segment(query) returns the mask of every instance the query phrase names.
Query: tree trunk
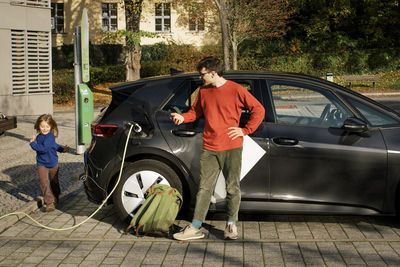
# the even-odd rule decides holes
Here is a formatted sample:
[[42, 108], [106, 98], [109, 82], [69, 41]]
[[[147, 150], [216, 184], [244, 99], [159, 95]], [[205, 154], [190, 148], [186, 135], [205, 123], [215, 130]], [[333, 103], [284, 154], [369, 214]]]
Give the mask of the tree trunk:
[[219, 16], [221, 28], [222, 38], [223, 49], [224, 63], [224, 67], [225, 71], [231, 70], [230, 69], [230, 63], [229, 46], [229, 42], [228, 21], [228, 13], [227, 9], [226, 0], [215, 0], [217, 6], [219, 11]]
[[[140, 79], [140, 70], [141, 66], [140, 62], [141, 58], [141, 47], [140, 43], [134, 43], [126, 37], [126, 58], [125, 62], [126, 74], [126, 81], [132, 81]], [[140, 29], [140, 19], [142, 10], [142, 6], [143, 0], [124, 0], [125, 6], [126, 28], [129, 31], [138, 32]]]
[[141, 58], [141, 49], [142, 51], [140, 44], [135, 44], [137, 45], [130, 45], [127, 47], [126, 56], [125, 66], [126, 70], [126, 81], [132, 81], [140, 79], [140, 70], [141, 66], [140, 62]]
[[233, 32], [232, 35], [232, 39], [231, 43], [232, 47], [232, 58], [233, 70], [238, 70], [238, 64], [237, 60], [238, 54], [238, 43], [236, 33], [237, 32]]

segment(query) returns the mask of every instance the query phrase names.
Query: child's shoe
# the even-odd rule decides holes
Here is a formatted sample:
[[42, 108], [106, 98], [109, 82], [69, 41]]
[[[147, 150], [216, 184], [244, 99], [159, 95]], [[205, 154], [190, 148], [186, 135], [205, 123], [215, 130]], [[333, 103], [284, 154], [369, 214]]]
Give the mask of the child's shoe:
[[55, 210], [55, 206], [54, 202], [49, 204], [48, 204], [44, 207], [43, 211], [46, 212], [51, 212]]

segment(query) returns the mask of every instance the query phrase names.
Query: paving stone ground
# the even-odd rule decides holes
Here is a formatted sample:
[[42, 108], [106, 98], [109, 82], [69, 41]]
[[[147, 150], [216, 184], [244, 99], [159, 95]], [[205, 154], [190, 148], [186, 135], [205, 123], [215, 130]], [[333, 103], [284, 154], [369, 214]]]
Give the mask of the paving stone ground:
[[[218, 212], [208, 217], [203, 229], [206, 236], [204, 239], [190, 242], [178, 242], [169, 237], [138, 237], [132, 234], [124, 234], [126, 224], [118, 220], [112, 205], [103, 208], [95, 216], [79, 227], [65, 231], [54, 231], [41, 228], [25, 217], [0, 233], [0, 266], [400, 266], [400, 221], [392, 217], [276, 215], [266, 214], [241, 214], [238, 226], [240, 237], [237, 241], [223, 241], [224, 215]], [[7, 132], [0, 139], [0, 215], [19, 209], [40, 194], [39, 182], [35, 167], [35, 155], [28, 145], [35, 117], [18, 118], [18, 128]], [[98, 207], [88, 201], [82, 189], [81, 183], [71, 178], [82, 166], [82, 156], [71, 153], [60, 155], [61, 174], [60, 178], [64, 194], [56, 211], [46, 214], [37, 209], [30, 215], [37, 221], [48, 226], [59, 228], [71, 227], [86, 219]], [[59, 124], [60, 132], [59, 143], [74, 147], [74, 115], [70, 111], [56, 110], [54, 116]], [[178, 218], [175, 223], [175, 231], [188, 224], [188, 218]]]
[[[38, 116], [18, 116], [17, 121], [17, 128], [5, 132], [0, 138], [0, 215], [20, 209], [28, 202], [35, 200], [41, 193], [36, 166], [35, 152], [29, 147], [29, 140], [35, 132], [33, 128], [35, 122]], [[58, 124], [59, 136], [55, 141], [61, 145], [68, 145], [72, 150], [68, 153], [59, 153], [59, 158], [60, 174], [59, 172], [60, 185], [62, 193], [61, 198], [65, 198], [78, 192], [82, 189], [82, 183], [78, 181], [74, 178], [79, 172], [83, 172], [83, 155], [75, 155], [75, 117], [73, 109], [57, 108], [54, 113], [53, 116]]]
[[[293, 215], [241, 214], [238, 226], [240, 237], [237, 241], [223, 241], [223, 230], [225, 225], [222, 213], [217, 213], [207, 218], [202, 231], [206, 234], [205, 239], [188, 242], [180, 242], [173, 240], [171, 236], [165, 237], [137, 236], [131, 233], [127, 235], [123, 233], [127, 225], [118, 220], [112, 205], [103, 208], [86, 223], [75, 229], [64, 231], [52, 231], [38, 227], [26, 217], [0, 234], [0, 266], [159, 266], [313, 266], [400, 266], [400, 223], [393, 217], [343, 216], [315, 216]], [[75, 225], [88, 217], [98, 207], [88, 201], [82, 190], [60, 206], [53, 213], [33, 212], [32, 217], [39, 222], [52, 227], [66, 228]], [[175, 230], [179, 229], [188, 223], [188, 219], [178, 218], [175, 223]]]

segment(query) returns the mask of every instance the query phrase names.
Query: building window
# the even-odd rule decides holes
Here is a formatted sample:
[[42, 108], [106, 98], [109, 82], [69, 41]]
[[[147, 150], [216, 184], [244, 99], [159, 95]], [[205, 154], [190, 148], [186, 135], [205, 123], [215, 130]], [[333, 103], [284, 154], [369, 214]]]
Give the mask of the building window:
[[199, 3], [193, 4], [189, 11], [189, 31], [193, 31], [197, 32], [200, 31], [204, 31], [204, 25], [205, 17], [203, 8], [199, 5], [202, 5]]
[[170, 32], [171, 30], [171, 20], [170, 11], [171, 13], [170, 7], [170, 3], [156, 3], [155, 6], [155, 31], [158, 32]]
[[51, 3], [51, 19], [52, 33], [64, 33], [64, 4], [62, 3]]
[[113, 31], [117, 31], [118, 27], [117, 22], [117, 3], [102, 3], [102, 30], [105, 32]]
[[10, 1], [11, 4], [14, 5], [33, 6], [36, 7], [49, 7], [49, 0], [17, 0], [13, 1]]

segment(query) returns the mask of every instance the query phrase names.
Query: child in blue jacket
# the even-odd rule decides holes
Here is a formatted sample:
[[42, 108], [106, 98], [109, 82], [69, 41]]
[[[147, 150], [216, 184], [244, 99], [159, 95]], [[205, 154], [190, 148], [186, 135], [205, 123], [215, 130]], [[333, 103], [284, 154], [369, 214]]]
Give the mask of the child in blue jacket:
[[37, 131], [38, 135], [33, 135], [30, 141], [30, 145], [36, 152], [37, 167], [40, 180], [40, 184], [44, 199], [45, 204], [44, 211], [49, 212], [55, 210], [55, 204], [58, 200], [60, 193], [60, 188], [58, 178], [58, 157], [57, 152], [66, 152], [70, 149], [66, 146], [62, 147], [56, 143], [55, 138], [58, 134], [58, 128], [56, 123], [50, 114], [42, 114], [37, 120], [33, 128]]

